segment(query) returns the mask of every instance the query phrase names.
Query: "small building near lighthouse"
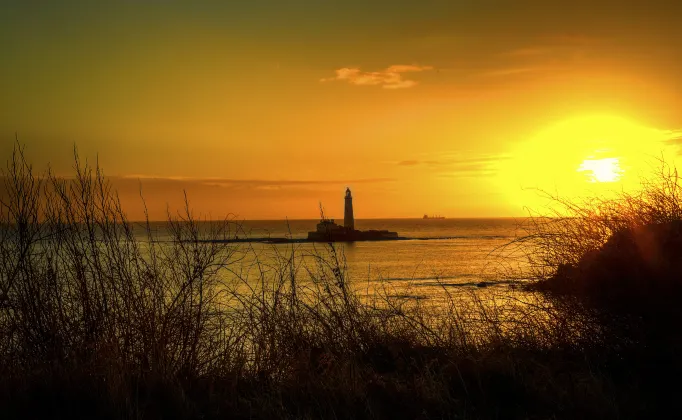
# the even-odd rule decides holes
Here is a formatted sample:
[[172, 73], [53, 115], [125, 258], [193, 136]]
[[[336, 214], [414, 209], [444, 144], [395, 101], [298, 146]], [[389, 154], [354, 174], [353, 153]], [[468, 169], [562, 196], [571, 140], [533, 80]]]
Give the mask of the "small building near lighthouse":
[[344, 200], [345, 201], [344, 210], [344, 225], [342, 226], [335, 223], [334, 219], [329, 219], [323, 218], [317, 225], [317, 229], [308, 233], [308, 240], [318, 242], [352, 242], [357, 241], [380, 240], [399, 239], [397, 232], [391, 232], [387, 230], [371, 230], [365, 231], [355, 230], [354, 219], [354, 215], [351, 190], [347, 187]]

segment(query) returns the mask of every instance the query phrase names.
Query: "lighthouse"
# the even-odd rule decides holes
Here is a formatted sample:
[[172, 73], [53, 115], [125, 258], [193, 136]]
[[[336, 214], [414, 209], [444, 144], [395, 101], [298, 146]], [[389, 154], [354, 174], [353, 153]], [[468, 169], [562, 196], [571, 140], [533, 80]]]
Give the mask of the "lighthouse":
[[346, 189], [345, 200], [344, 222], [344, 226], [347, 230], [354, 231], [354, 218], [351, 192], [349, 188]]
[[371, 230], [365, 231], [355, 230], [354, 225], [354, 216], [351, 189], [347, 187], [345, 195], [344, 224], [341, 226], [335, 223], [333, 219], [327, 219], [323, 217], [321, 221], [317, 225], [316, 231], [309, 232], [307, 240], [313, 242], [348, 242], [363, 241], [386, 240], [400, 239], [397, 232], [391, 232], [387, 230]]

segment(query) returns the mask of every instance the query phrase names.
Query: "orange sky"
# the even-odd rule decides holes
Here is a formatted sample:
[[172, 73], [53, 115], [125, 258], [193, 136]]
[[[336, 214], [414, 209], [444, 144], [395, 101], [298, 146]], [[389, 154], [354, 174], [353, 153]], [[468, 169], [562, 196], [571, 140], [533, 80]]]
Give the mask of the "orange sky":
[[[218, 219], [230, 212], [247, 219], [316, 218], [320, 200], [333, 218], [341, 216], [343, 191], [349, 185], [354, 192], [356, 217], [419, 217], [425, 213], [472, 217], [524, 215], [524, 207], [537, 205], [528, 187], [553, 188], [573, 194], [584, 188], [625, 186], [646, 168], [647, 159], [662, 154], [675, 162], [682, 123], [682, 27], [678, 24], [681, 8], [673, 1], [542, 2], [538, 0], [460, 2], [433, 0], [411, 1], [293, 1], [257, 0], [246, 2], [117, 2], [108, 6], [68, 0], [60, 3], [5, 1], [0, 18], [0, 139], [0, 158], [7, 159], [16, 131], [38, 169], [50, 162], [58, 173], [69, 174], [74, 143], [84, 158], [97, 159], [118, 188], [132, 219], [142, 216], [138, 192], [141, 185], [153, 218], [163, 218], [167, 204], [177, 208], [185, 188], [196, 212]], [[611, 171], [619, 175], [594, 177], [595, 171]]]

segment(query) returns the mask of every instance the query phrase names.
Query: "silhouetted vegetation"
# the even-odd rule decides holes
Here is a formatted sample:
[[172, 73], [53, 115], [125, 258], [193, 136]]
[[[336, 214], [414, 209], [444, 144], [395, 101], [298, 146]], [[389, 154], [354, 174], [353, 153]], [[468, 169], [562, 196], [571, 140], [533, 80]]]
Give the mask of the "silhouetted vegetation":
[[[490, 288], [457, 295], [445, 286], [438, 304], [406, 299], [385, 285], [366, 295], [346, 273], [343, 253], [333, 246], [274, 248], [266, 261], [249, 245], [216, 241], [240, 234], [239, 223], [199, 221], [187, 205], [184, 214], [169, 214], [166, 235], [173, 239], [162, 242], [148, 221], [144, 227], [148, 239], [140, 241], [100, 169], [76, 160], [74, 178], [60, 178], [48, 171], [37, 176], [17, 146], [3, 176], [0, 255], [0, 395], [3, 417], [104, 418], [521, 418], [637, 417], [662, 411], [672, 403], [676, 386], [663, 385], [667, 376], [681, 372], [673, 357], [677, 347], [659, 349], [659, 343], [677, 343], [677, 250], [679, 213], [677, 175], [665, 172], [662, 183], [648, 184], [641, 195], [627, 195], [620, 201], [590, 202], [577, 206], [565, 202], [570, 217], [532, 218], [528, 234], [514, 243], [528, 256], [537, 292], [508, 289], [502, 297]], [[636, 258], [640, 235], [651, 236], [661, 249], [653, 269]]]
[[678, 331], [682, 318], [682, 307], [679, 303], [682, 293], [682, 191], [676, 169], [660, 160], [659, 170], [652, 179], [643, 181], [640, 190], [634, 193], [621, 192], [615, 199], [592, 198], [578, 203], [552, 197], [555, 206], [552, 214], [529, 219], [526, 235], [510, 246], [514, 251], [522, 249], [529, 262], [525, 276], [535, 280], [526, 289], [543, 293], [569, 316], [576, 313], [590, 314], [601, 331], [599, 343], [602, 348], [599, 360], [614, 381], [632, 384], [632, 399], [638, 403], [640, 411], [619, 414], [627, 417], [660, 414], [673, 407], [678, 387], [675, 379], [682, 370], [678, 355], [682, 347], [682, 334]]

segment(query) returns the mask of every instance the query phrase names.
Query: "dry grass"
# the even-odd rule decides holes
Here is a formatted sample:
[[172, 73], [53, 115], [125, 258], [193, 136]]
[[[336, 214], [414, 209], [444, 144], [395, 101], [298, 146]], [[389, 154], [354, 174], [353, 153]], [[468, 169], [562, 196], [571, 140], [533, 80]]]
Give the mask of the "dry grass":
[[[0, 401], [9, 417], [28, 417], [49, 414], [54, 417], [165, 418], [379, 418], [622, 417], [634, 388], [618, 384], [603, 356], [603, 329], [589, 312], [568, 313], [560, 306], [534, 294], [481, 292], [462, 297], [443, 287], [443, 303], [438, 306], [403, 298], [387, 285], [366, 297], [346, 274], [344, 254], [332, 245], [314, 248], [275, 247], [265, 260], [249, 245], [220, 242], [242, 232], [234, 221], [211, 222], [196, 220], [187, 203], [184, 214], [169, 215], [166, 233], [173, 241], [161, 243], [148, 221], [146, 225], [147, 240], [139, 240], [100, 169], [80, 162], [76, 154], [74, 178], [58, 178], [48, 171], [37, 176], [17, 146], [3, 176], [0, 257]], [[539, 242], [541, 251], [530, 255], [535, 267], [554, 267], [603, 242], [603, 235], [623, 220], [600, 219], [590, 212], [585, 220], [600, 220], [594, 225], [574, 225], [572, 219], [535, 223], [536, 234], [524, 240]], [[566, 232], [588, 238], [584, 244], [555, 241], [556, 222]], [[245, 260], [253, 266], [243, 271]]]
[[[537, 192], [551, 204], [543, 212], [533, 211], [519, 227], [518, 239], [506, 245], [500, 250], [513, 268], [509, 275], [526, 280], [542, 280], [553, 276], [563, 265], [577, 265], [584, 256], [599, 250], [614, 233], [646, 226], [664, 224], [682, 220], [682, 196], [677, 169], [673, 167], [660, 159], [652, 177], [641, 180], [641, 188], [634, 192], [622, 192], [614, 198], [590, 197], [579, 200], [568, 199], [542, 191]], [[511, 265], [516, 260], [519, 264]]]

